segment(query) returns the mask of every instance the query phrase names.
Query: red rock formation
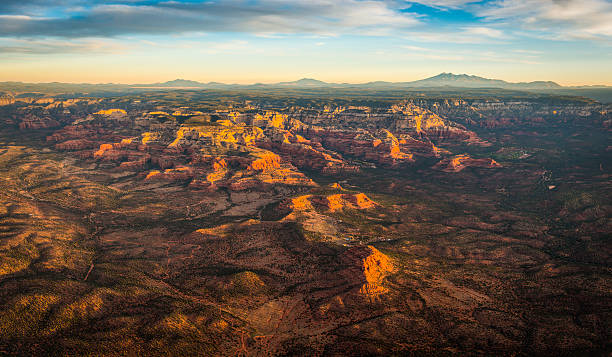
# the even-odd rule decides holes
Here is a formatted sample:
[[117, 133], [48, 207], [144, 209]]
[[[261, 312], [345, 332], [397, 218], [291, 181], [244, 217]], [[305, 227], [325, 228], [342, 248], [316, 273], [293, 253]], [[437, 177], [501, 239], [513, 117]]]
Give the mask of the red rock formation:
[[424, 132], [424, 134], [427, 138], [432, 139], [439, 141], [459, 141], [466, 144], [472, 145], [476, 145], [485, 147], [487, 146], [491, 146], [492, 144], [479, 138], [477, 134], [471, 131], [462, 128], [447, 126], [442, 127], [438, 127], [432, 128]]
[[83, 139], [86, 138], [90, 140], [97, 137], [98, 133], [95, 129], [81, 125], [70, 125], [72, 126], [67, 126], [55, 132], [47, 137], [47, 141], [52, 142], [61, 142], [69, 140]]
[[148, 164], [150, 160], [150, 155], [146, 154], [144, 154], [144, 155], [140, 157], [135, 159], [132, 157], [128, 157], [128, 161], [123, 162], [120, 164], [120, 168], [128, 170], [136, 171], [140, 171], [145, 169]]
[[93, 149], [96, 145], [96, 143], [86, 139], [76, 139], [72, 140], [69, 140], [55, 145], [55, 148], [59, 150], [70, 150], [68, 151], [80, 150]]
[[213, 159], [212, 167], [215, 172], [227, 169], [228, 165], [226, 160], [222, 158], [217, 158]]
[[346, 155], [349, 155], [387, 166], [395, 166], [414, 162], [412, 154], [401, 152], [398, 140], [388, 130], [380, 130], [374, 135], [367, 131], [361, 130], [356, 131], [340, 130], [330, 130], [318, 128], [310, 128], [305, 131], [305, 135], [314, 141], [320, 142], [323, 146], [339, 152]]
[[361, 279], [363, 283], [358, 292], [369, 298], [374, 298], [388, 291], [383, 285], [384, 278], [395, 270], [391, 259], [372, 246], [366, 247], [354, 247], [347, 250], [342, 257], [343, 262], [349, 266], [344, 273], [348, 279]]
[[281, 158], [277, 155], [270, 152], [260, 154], [254, 161], [253, 159], [246, 169], [256, 171], [265, 171], [280, 168], [280, 164]]
[[19, 123], [19, 128], [23, 130], [34, 130], [52, 128], [60, 126], [59, 122], [49, 117], [40, 117], [32, 115], [26, 115], [22, 120], [20, 124]]
[[407, 151], [419, 156], [428, 157], [439, 157], [443, 153], [449, 153], [448, 151], [437, 147], [430, 141], [426, 138], [423, 138], [423, 140], [418, 140], [409, 135], [404, 134], [399, 137], [398, 143], [402, 150]]
[[434, 168], [447, 172], [459, 172], [467, 167], [488, 168], [498, 168], [502, 166], [496, 162], [496, 161], [490, 158], [480, 159], [474, 159], [467, 155], [463, 154], [464, 155], [457, 155], [453, 157], [444, 159], [434, 166]]
[[194, 176], [194, 172], [192, 168], [184, 166], [180, 166], [172, 169], [167, 169], [163, 171], [155, 170], [149, 172], [145, 178], [145, 180], [154, 180], [177, 181], [183, 181], [192, 179]]
[[336, 212], [348, 209], [356, 209], [360, 210], [373, 208], [379, 206], [362, 192], [357, 194], [335, 194], [326, 196], [316, 195], [307, 195], [301, 196], [284, 201], [278, 208], [282, 211], [296, 212], [310, 210], [317, 210], [327, 212]]
[[258, 147], [273, 151], [281, 155], [284, 160], [290, 162], [297, 167], [301, 169], [307, 169], [320, 171], [327, 173], [355, 172], [359, 171], [359, 167], [348, 164], [342, 160], [331, 156], [330, 154], [323, 152], [323, 148], [314, 144], [309, 144], [305, 139], [301, 138], [299, 143], [275, 142], [262, 142], [258, 143]]
[[15, 103], [15, 99], [11, 96], [6, 96], [2, 95], [4, 96], [0, 96], [0, 106], [8, 105], [13, 104]]
[[267, 186], [261, 181], [252, 177], [248, 177], [250, 178], [245, 178], [229, 183], [228, 188], [232, 191], [241, 191], [251, 189], [263, 189]]
[[344, 191], [344, 187], [343, 189], [340, 184], [336, 182], [337, 183], [333, 183], [329, 185], [330, 188], [338, 190]]

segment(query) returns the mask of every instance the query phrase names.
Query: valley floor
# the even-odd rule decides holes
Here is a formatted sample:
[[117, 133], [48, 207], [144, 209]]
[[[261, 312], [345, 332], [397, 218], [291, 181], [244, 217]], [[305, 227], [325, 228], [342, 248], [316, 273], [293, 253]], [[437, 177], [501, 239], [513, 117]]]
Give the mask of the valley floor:
[[395, 168], [369, 167], [357, 172], [328, 173], [301, 169], [312, 182], [296, 187], [277, 183], [271, 188], [209, 190], [177, 182], [146, 180], [137, 174], [113, 171], [58, 149], [44, 139], [55, 131], [46, 129], [25, 132], [7, 126], [0, 136], [0, 354], [17, 355], [441, 355], [461, 353], [471, 355], [606, 355], [612, 350], [612, 221], [609, 134], [584, 125], [523, 131], [511, 129], [478, 129], [477, 134], [492, 146], [450, 145], [444, 148], [478, 157], [492, 157], [501, 167], [489, 169], [469, 167], [454, 173], [430, 169], [431, 163]]

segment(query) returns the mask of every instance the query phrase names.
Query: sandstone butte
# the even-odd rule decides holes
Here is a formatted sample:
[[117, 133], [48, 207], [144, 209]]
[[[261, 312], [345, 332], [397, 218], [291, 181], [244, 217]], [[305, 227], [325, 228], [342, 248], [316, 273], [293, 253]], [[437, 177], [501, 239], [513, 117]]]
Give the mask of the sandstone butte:
[[[239, 191], [249, 189], [265, 189], [278, 184], [298, 186], [316, 186], [313, 181], [290, 165], [283, 162], [279, 156], [271, 152], [252, 147], [248, 157], [240, 156], [232, 156], [216, 157], [208, 155], [192, 154], [189, 166], [177, 163], [172, 165], [164, 171], [158, 170], [150, 171], [144, 179], [161, 179], [171, 181], [178, 181], [191, 180], [190, 187], [204, 189], [215, 189], [219, 187], [226, 187], [233, 191]], [[133, 166], [138, 164], [143, 161], [135, 160]], [[141, 160], [150, 156], [142, 156]], [[158, 163], [160, 167], [166, 166]]]
[[[228, 126], [214, 127], [181, 127], [176, 133], [176, 139], [168, 146], [174, 147], [193, 144], [197, 143], [201, 138], [215, 144], [224, 143], [230, 143], [251, 146], [255, 144], [256, 140], [264, 138], [263, 130], [257, 127], [249, 127], [235, 126], [227, 121], [229, 124]], [[223, 124], [220, 120], [217, 124]]]
[[442, 160], [433, 167], [446, 172], [459, 172], [468, 167], [489, 168], [498, 168], [502, 167], [501, 165], [491, 158], [475, 159], [465, 154], [461, 154], [450, 158], [446, 158]]
[[265, 111], [264, 115], [256, 114], [252, 121], [252, 125], [260, 127], [275, 127], [279, 128], [284, 126], [285, 122], [288, 120], [288, 116], [286, 114], [282, 114], [272, 111]]
[[256, 153], [256, 159], [252, 161], [249, 165], [247, 169], [255, 171], [266, 171], [280, 168], [281, 158], [277, 155], [271, 152], [266, 152], [262, 153]]
[[[382, 253], [374, 247], [370, 245], [366, 247], [353, 247], [348, 249], [342, 258], [348, 263], [350, 267], [354, 267], [360, 271], [359, 276], [363, 276], [363, 283], [359, 289], [359, 293], [371, 299], [375, 298], [388, 291], [383, 285], [383, 281], [386, 276], [395, 271], [394, 265], [389, 257]], [[353, 274], [353, 269], [348, 268], [347, 274]]]
[[[317, 186], [296, 169], [312, 169], [327, 174], [343, 174], [360, 171], [360, 166], [345, 161], [343, 154], [358, 157], [383, 166], [393, 166], [414, 162], [413, 153], [401, 152], [404, 147], [423, 156], [436, 157], [447, 153], [433, 145], [426, 136], [416, 139], [407, 134], [400, 134], [400, 140], [388, 129], [372, 131], [362, 129], [344, 130], [307, 125], [289, 115], [267, 110], [261, 114], [230, 112], [227, 120], [217, 120], [216, 125], [180, 126], [154, 124], [133, 138], [122, 138], [115, 135], [110, 127], [113, 118], [119, 119], [125, 117], [122, 109], [109, 109], [96, 112], [111, 115], [107, 118], [89, 123], [67, 126], [48, 137], [47, 141], [55, 141], [58, 149], [72, 151], [80, 158], [90, 158], [107, 163], [115, 163], [119, 169], [142, 172], [141, 178], [175, 181], [191, 180], [190, 187], [212, 189], [223, 186], [233, 190], [269, 187], [276, 184], [288, 185]], [[371, 205], [369, 199], [359, 202], [359, 196], [332, 196], [326, 197], [310, 197], [309, 204], [316, 202], [317, 208], [332, 212], [346, 208], [363, 209]], [[424, 117], [417, 124], [421, 130], [446, 128], [444, 122], [433, 113], [409, 105], [396, 110]], [[457, 158], [446, 170], [454, 172], [462, 170], [464, 166], [493, 167], [498, 163], [484, 163], [477, 160]], [[146, 114], [168, 114], [160, 111]], [[39, 118], [32, 118], [31, 122], [37, 123]]]
[[193, 173], [191, 167], [182, 166], [170, 169], [167, 169], [162, 172], [158, 170], [154, 170], [148, 173], [144, 180], [163, 178], [170, 181], [179, 180], [185, 180], [193, 177]]
[[80, 150], [91, 149], [95, 147], [96, 145], [95, 143], [86, 139], [75, 139], [71, 140], [65, 141], [61, 143], [57, 143], [55, 146], [56, 149], [61, 150]]
[[[279, 153], [285, 161], [290, 162], [297, 167], [301, 169], [305, 168], [320, 171], [336, 170], [340, 172], [344, 171], [349, 172], [359, 171], [358, 167], [347, 163], [340, 159], [332, 157], [329, 153], [323, 151], [323, 149], [319, 146], [316, 148], [309, 143], [298, 142], [294, 143], [265, 141], [259, 141], [256, 146]], [[297, 140], [301, 139], [296, 136]], [[294, 137], [290, 137], [292, 140]]]
[[141, 142], [146, 145], [148, 143], [153, 142], [159, 139], [159, 134], [154, 132], [145, 132], [141, 134], [142, 138]]
[[280, 113], [276, 111], [267, 110], [262, 113], [250, 114], [252, 113], [241, 113], [236, 111], [232, 111], [227, 114], [228, 121], [234, 124], [253, 126], [268, 130], [274, 129], [283, 130], [298, 130], [306, 126], [303, 122], [292, 117], [287, 114]]
[[281, 204], [281, 208], [287, 208], [293, 211], [300, 211], [315, 210], [317, 209], [328, 212], [337, 212], [346, 209], [356, 209], [360, 210], [373, 208], [379, 206], [363, 193], [358, 193], [356, 194], [335, 194], [326, 196], [318, 195], [304, 195], [289, 200]]
[[211, 166], [213, 171], [206, 175], [206, 180], [202, 182], [195, 182], [194, 185], [201, 184], [199, 185], [209, 186], [220, 180], [224, 179], [227, 174], [228, 170], [228, 162], [223, 158], [216, 157], [212, 161]]
[[101, 110], [97, 112], [96, 112], [93, 114], [100, 115], [104, 115], [108, 116], [113, 115], [127, 115], [127, 113], [125, 110], [121, 109], [108, 109], [106, 110]]
[[114, 157], [119, 156], [123, 153], [117, 151], [124, 149], [129, 146], [133, 143], [133, 139], [123, 139], [118, 143], [109, 143], [101, 144], [98, 150], [94, 154], [94, 158], [99, 158], [105, 156], [109, 156]]
[[94, 153], [94, 157], [99, 157], [103, 155], [104, 155], [105, 152], [113, 149], [113, 144], [101, 144], [99, 148], [99, 150]]
[[15, 103], [15, 99], [11, 96], [0, 96], [0, 106], [7, 105], [11, 105], [11, 104]]
[[33, 115], [26, 115], [21, 121], [18, 127], [22, 130], [30, 129], [33, 130], [52, 128], [60, 126], [59, 122], [49, 117], [40, 117]]
[[[260, 186], [266, 188], [279, 184], [294, 186], [315, 187], [318, 185], [304, 174], [289, 166], [285, 166], [281, 165], [281, 167], [273, 170], [257, 171], [252, 171], [256, 175], [248, 179], [257, 184], [254, 186]], [[243, 187], [244, 183], [235, 182], [230, 185], [230, 189], [234, 188]]]
[[336, 182], [329, 185], [330, 188], [339, 190], [344, 191], [344, 188], [338, 183]]
[[444, 120], [434, 113], [428, 110], [419, 107], [411, 103], [408, 103], [403, 105], [400, 104], [392, 106], [390, 110], [393, 113], [399, 113], [409, 120], [404, 123], [398, 123], [398, 128], [402, 127], [406, 128], [409, 124], [417, 133], [421, 133], [425, 130], [433, 128], [445, 126]]
[[310, 127], [302, 132], [314, 142], [319, 142], [326, 146], [343, 154], [358, 157], [387, 166], [395, 166], [400, 164], [413, 162], [413, 155], [409, 153], [402, 153], [397, 138], [387, 130], [383, 129], [373, 134], [367, 131], [361, 130], [356, 131], [350, 130], [326, 129]]

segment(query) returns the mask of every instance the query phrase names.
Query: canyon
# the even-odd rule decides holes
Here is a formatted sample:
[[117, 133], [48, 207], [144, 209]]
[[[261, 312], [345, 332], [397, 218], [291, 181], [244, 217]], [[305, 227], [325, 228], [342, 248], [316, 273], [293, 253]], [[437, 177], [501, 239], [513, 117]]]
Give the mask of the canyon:
[[0, 100], [0, 354], [221, 355], [429, 355], [452, 354], [495, 355], [607, 354], [611, 345], [612, 271], [610, 181], [612, 106], [578, 97], [533, 97], [417, 95], [409, 97], [372, 93], [336, 98], [309, 90], [292, 94], [191, 90], [177, 90], [109, 96], [16, 96]]

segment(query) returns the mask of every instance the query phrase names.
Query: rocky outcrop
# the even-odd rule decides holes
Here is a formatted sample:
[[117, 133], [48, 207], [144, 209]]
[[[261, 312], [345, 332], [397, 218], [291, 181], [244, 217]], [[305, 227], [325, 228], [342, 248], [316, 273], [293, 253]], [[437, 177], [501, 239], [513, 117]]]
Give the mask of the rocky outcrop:
[[325, 127], [329, 128], [333, 127], [342, 129], [351, 128], [354, 132], [359, 129], [367, 131], [373, 134], [382, 129], [390, 131], [394, 135], [410, 135], [416, 138], [422, 138], [426, 140], [447, 141], [456, 141], [469, 140], [474, 144], [486, 144], [476, 134], [462, 125], [444, 118], [429, 109], [417, 105], [411, 102], [400, 102], [387, 109], [381, 108], [357, 107], [339, 108], [326, 108], [322, 111], [296, 113], [294, 115], [302, 121], [312, 126]]
[[259, 142], [258, 146], [275, 152], [282, 156], [284, 160], [290, 162], [297, 167], [301, 169], [306, 169], [318, 171], [325, 173], [338, 173], [355, 172], [359, 171], [359, 167], [354, 165], [350, 165], [336, 155], [336, 157], [334, 157], [319, 145], [309, 143], [299, 142], [292, 143], [290, 142]]
[[402, 152], [396, 137], [387, 130], [382, 129], [373, 134], [363, 129], [354, 131], [342, 130], [333, 130], [313, 127], [305, 130], [304, 135], [313, 141], [321, 143], [323, 147], [340, 152], [344, 155], [348, 155], [359, 158], [386, 166], [397, 166], [401, 164], [408, 164], [414, 161], [411, 154]]
[[236, 145], [253, 146], [257, 140], [263, 139], [264, 135], [262, 129], [255, 127], [235, 126], [231, 125], [229, 126], [217, 126], [181, 127], [176, 133], [176, 139], [168, 146], [173, 147], [198, 146], [208, 145], [228, 147], [232, 145]]
[[351, 194], [336, 194], [324, 196], [318, 195], [305, 195], [286, 200], [279, 207], [280, 211], [296, 212], [312, 210], [315, 210], [323, 212], [337, 212], [349, 209], [354, 209], [361, 210], [374, 208], [378, 206], [378, 205], [363, 193]]
[[248, 170], [257, 171], [267, 171], [276, 169], [280, 168], [281, 158], [277, 155], [271, 152], [265, 152], [263, 153], [258, 153], [255, 159], [251, 161], [247, 168]]
[[[242, 189], [265, 186], [275, 182], [312, 185], [297, 174], [295, 170], [312, 170], [328, 175], [343, 175], [360, 171], [361, 167], [398, 167], [412, 164], [421, 157], [443, 157], [451, 153], [433, 143], [448, 140], [482, 144], [479, 138], [459, 125], [452, 125], [434, 113], [410, 103], [404, 103], [384, 110], [362, 107], [337, 108], [327, 111], [308, 111], [292, 109], [284, 112], [270, 110], [244, 113], [233, 112], [210, 114], [198, 111], [198, 115], [210, 118], [206, 123], [180, 125], [169, 113], [197, 113], [186, 108], [174, 109], [159, 106], [157, 112], [144, 112], [134, 116], [121, 109], [104, 109], [80, 119], [49, 136], [47, 140], [55, 143], [59, 150], [75, 151], [80, 158], [91, 158], [130, 171], [166, 170], [187, 166], [194, 168], [192, 187], [230, 187]], [[484, 166], [479, 162], [459, 158], [459, 163], [444, 170], [459, 171], [466, 165]], [[316, 114], [319, 125], [305, 124], [299, 119], [314, 120], [311, 116]], [[336, 121], [343, 126], [361, 126], [354, 129], [339, 129], [330, 124]], [[126, 133], [118, 134], [116, 121], [121, 121]], [[210, 160], [214, 157], [220, 158], [214, 163]]]
[[34, 115], [29, 114], [23, 117], [18, 127], [23, 130], [35, 130], [53, 128], [60, 126], [60, 124], [58, 121], [47, 116], [41, 117]]
[[16, 103], [14, 97], [10, 96], [0, 96], [0, 106], [9, 105]]
[[94, 113], [93, 114], [95, 115], [108, 116], [120, 118], [120, 117], [124, 117], [128, 114], [125, 110], [121, 109], [109, 109], [105, 110], [101, 110]]
[[459, 172], [468, 167], [483, 168], [499, 168], [502, 166], [491, 158], [477, 159], [471, 158], [469, 155], [463, 154], [444, 159], [434, 166], [434, 168], [447, 172]]
[[305, 126], [305, 124], [287, 114], [271, 110], [267, 110], [261, 113], [242, 113], [234, 111], [227, 113], [227, 117], [231, 123], [241, 125], [247, 125], [257, 127], [266, 130], [279, 129], [292, 131], [296, 131]]
[[96, 139], [101, 135], [105, 134], [104, 129], [92, 127], [93, 126], [77, 125], [71, 125], [63, 128], [59, 130], [48, 136], [46, 140], [49, 142], [62, 142], [72, 140], [84, 140], [82, 139], [92, 140]]
[[176, 181], [186, 181], [192, 179], [194, 176], [194, 172], [191, 167], [183, 166], [170, 169], [163, 170], [165, 171], [154, 170], [150, 172], [146, 175], [145, 180], [153, 180]]
[[351, 279], [361, 279], [363, 283], [359, 289], [359, 293], [371, 299], [389, 291], [383, 285], [384, 278], [394, 271], [394, 267], [391, 259], [372, 246], [366, 247], [354, 247], [349, 249], [343, 254], [342, 259], [349, 267], [344, 273]]
[[412, 131], [416, 133], [421, 133], [428, 132], [433, 129], [447, 126], [447, 123], [440, 117], [436, 114], [426, 109], [417, 106], [409, 102], [407, 103], [401, 103], [391, 106], [389, 112], [396, 114], [400, 114], [400, 118], [393, 121], [393, 131], [400, 132]]
[[438, 127], [427, 130], [425, 135], [428, 139], [432, 140], [436, 140], [438, 142], [458, 142], [470, 145], [475, 145], [484, 147], [492, 145], [488, 142], [481, 139], [476, 133], [460, 128], [449, 126], [442, 127]]
[[445, 99], [443, 100], [418, 100], [414, 103], [421, 107], [426, 108], [437, 114], [465, 124], [490, 128], [509, 128], [521, 126], [534, 126], [555, 125], [570, 122], [583, 122], [588, 121], [594, 123], [602, 123], [608, 115], [606, 106], [598, 103], [562, 101], [556, 103], [552, 101], [508, 100], [495, 99], [455, 100]]
[[449, 154], [449, 151], [438, 147], [432, 142], [426, 138], [416, 139], [410, 135], [406, 134], [401, 134], [398, 139], [398, 143], [403, 151], [412, 153], [413, 155], [425, 157], [439, 157], [443, 154]]
[[55, 148], [59, 150], [69, 151], [73, 151], [91, 149], [96, 147], [96, 143], [92, 141], [85, 139], [74, 139], [55, 144]]

